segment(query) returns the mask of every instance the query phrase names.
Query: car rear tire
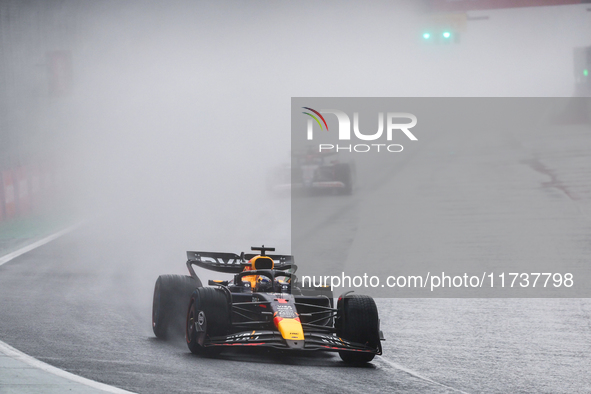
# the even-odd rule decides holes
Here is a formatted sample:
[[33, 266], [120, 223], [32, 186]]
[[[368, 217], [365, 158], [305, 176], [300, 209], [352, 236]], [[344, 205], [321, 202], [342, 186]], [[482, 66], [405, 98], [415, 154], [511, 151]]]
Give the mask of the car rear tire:
[[[335, 325], [338, 336], [348, 341], [367, 345], [372, 348], [378, 349], [380, 343], [379, 328], [379, 320], [377, 307], [373, 298], [363, 295], [349, 295], [344, 298], [339, 298], [337, 305], [337, 314]], [[348, 363], [363, 363], [371, 361], [376, 355], [372, 353], [340, 351], [339, 354], [342, 360]]]
[[186, 313], [191, 295], [198, 286], [198, 282], [190, 276], [176, 275], [162, 275], [157, 278], [154, 290], [152, 314], [152, 325], [154, 334], [161, 339], [167, 339], [176, 336], [181, 338], [184, 331]]
[[227, 294], [223, 289], [214, 287], [200, 287], [194, 291], [190, 298], [186, 319], [186, 331], [185, 335], [188, 347], [193, 354], [214, 354], [222, 348], [219, 347], [204, 347], [206, 338], [226, 335], [229, 333], [231, 324], [230, 319], [230, 301]]

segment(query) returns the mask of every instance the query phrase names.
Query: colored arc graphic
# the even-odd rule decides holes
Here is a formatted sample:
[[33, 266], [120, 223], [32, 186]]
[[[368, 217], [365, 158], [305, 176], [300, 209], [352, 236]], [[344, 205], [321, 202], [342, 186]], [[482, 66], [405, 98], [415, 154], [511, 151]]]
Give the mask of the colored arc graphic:
[[323, 129], [322, 125], [318, 119], [313, 115], [307, 112], [302, 112], [302, 113], [307, 115], [311, 117], [316, 120], [317, 124], [318, 123], [321, 128], [322, 129]]
[[[301, 107], [303, 108], [311, 111], [317, 115], [321, 118], [326, 128], [328, 132], [328, 127], [326, 122], [323, 116], [317, 111], [311, 108], [307, 107]], [[316, 117], [309, 113], [305, 112], [303, 112], [303, 113], [308, 115], [315, 119], [318, 123], [322, 130], [322, 124], [320, 124], [320, 122]]]

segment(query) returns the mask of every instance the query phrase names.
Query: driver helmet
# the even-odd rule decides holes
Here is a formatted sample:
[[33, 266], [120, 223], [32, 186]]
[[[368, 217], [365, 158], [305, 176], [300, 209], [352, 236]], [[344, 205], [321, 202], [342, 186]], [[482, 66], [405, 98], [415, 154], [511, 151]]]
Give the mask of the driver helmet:
[[268, 292], [273, 290], [273, 285], [272, 281], [268, 277], [261, 275], [259, 275], [257, 279], [256, 284], [255, 291], [258, 292]]

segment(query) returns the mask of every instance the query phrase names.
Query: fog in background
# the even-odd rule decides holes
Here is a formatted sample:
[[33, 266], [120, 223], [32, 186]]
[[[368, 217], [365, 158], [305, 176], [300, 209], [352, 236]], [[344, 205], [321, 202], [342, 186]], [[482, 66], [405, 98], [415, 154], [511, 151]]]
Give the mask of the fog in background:
[[[86, 219], [100, 224], [94, 235], [112, 244], [111, 254], [141, 251], [141, 258], [183, 271], [184, 250], [195, 249], [239, 252], [254, 244], [274, 243], [279, 252], [290, 252], [290, 201], [269, 199], [263, 185], [269, 168], [290, 160], [290, 98], [300, 96], [571, 96], [574, 86], [572, 48], [589, 45], [591, 13], [582, 5], [471, 12], [470, 16], [489, 16], [488, 20], [469, 21], [458, 45], [426, 45], [420, 40], [424, 13], [420, 1], [247, 2], [231, 1], [200, 2], [192, 1], [35, 1], [27, 2], [4, 2], [2, 22], [11, 21], [10, 34], [3, 34], [2, 57], [6, 83], [11, 89], [4, 104], [3, 128], [9, 133], [17, 133], [28, 152], [50, 152], [69, 183], [70, 206]], [[46, 50], [72, 51], [72, 91], [63, 97], [49, 97], [43, 63]], [[25, 138], [29, 133], [40, 138]]]

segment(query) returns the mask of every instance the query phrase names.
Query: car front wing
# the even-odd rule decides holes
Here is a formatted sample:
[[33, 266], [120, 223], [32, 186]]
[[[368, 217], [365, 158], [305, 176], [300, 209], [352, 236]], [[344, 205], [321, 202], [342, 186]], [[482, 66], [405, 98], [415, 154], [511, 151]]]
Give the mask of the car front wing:
[[292, 346], [282, 337], [279, 331], [265, 330], [255, 330], [249, 331], [241, 332], [225, 336], [211, 337], [207, 337], [204, 343], [204, 347], [265, 347], [288, 350], [321, 351], [345, 351], [371, 353], [381, 355], [383, 351], [379, 343], [377, 348], [373, 348], [367, 345], [348, 341], [331, 334], [309, 332], [304, 334], [303, 346], [300, 345], [296, 347]]

